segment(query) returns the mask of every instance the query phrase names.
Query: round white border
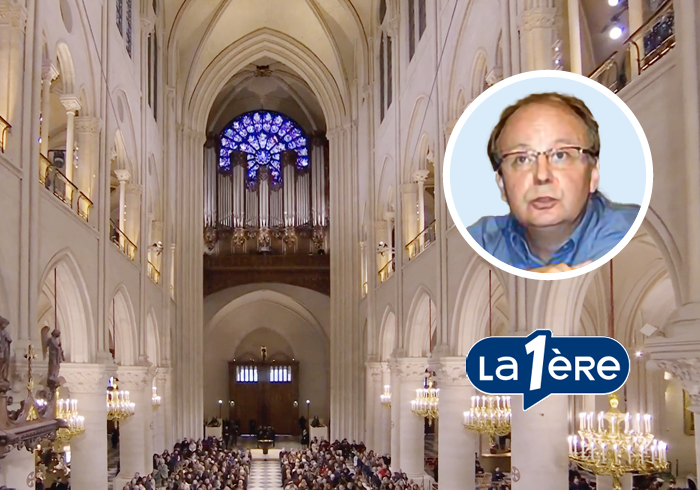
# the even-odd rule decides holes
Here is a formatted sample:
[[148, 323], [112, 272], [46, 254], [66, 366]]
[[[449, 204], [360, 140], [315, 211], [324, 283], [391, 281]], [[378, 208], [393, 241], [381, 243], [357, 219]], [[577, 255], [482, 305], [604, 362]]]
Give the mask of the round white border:
[[[639, 121], [629, 108], [618, 96], [602, 85], [586, 77], [569, 72], [552, 70], [539, 70], [511, 76], [499, 82], [482, 93], [471, 103], [460, 117], [451, 134], [447, 145], [443, 167], [443, 189], [448, 209], [458, 230], [471, 247], [483, 258], [492, 265], [504, 271], [527, 279], [544, 280], [556, 280], [573, 278], [595, 270], [616, 256], [632, 239], [640, 227], [646, 215], [650, 202], [653, 184], [653, 170], [651, 153], [648, 141]], [[601, 258], [584, 267], [570, 271], [554, 273], [542, 273], [523, 270], [500, 261], [484, 250], [468, 232], [455, 207], [450, 184], [450, 167], [455, 144], [464, 125], [473, 112], [489, 97], [504, 88], [520, 81], [544, 78], [560, 78], [580, 82], [597, 91], [613, 102], [627, 117], [638, 135], [643, 151], [646, 167], [646, 180], [644, 196], [638, 215], [628, 232], [614, 248]]]

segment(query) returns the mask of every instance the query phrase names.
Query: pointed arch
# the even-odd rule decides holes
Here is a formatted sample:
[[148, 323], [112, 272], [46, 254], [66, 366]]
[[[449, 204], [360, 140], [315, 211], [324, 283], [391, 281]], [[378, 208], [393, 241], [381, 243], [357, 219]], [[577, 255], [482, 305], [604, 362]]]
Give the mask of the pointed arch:
[[113, 294], [111, 303], [112, 313], [109, 317], [110, 332], [112, 333], [114, 342], [114, 352], [115, 362], [122, 366], [130, 366], [135, 365], [138, 360], [138, 339], [139, 339], [134, 310], [128, 290], [124, 284], [120, 284], [115, 290]]
[[[456, 303], [448, 336], [453, 355], [462, 356], [467, 354], [472, 345], [481, 339], [489, 335], [488, 322], [488, 303], [489, 299], [488, 278], [489, 264], [475, 253], [467, 265], [458, 290]], [[507, 293], [508, 275], [504, 274], [499, 270], [492, 269], [492, 297], [491, 301], [493, 321], [491, 334], [496, 335], [503, 334], [503, 327], [510, 327], [509, 306]]]
[[65, 42], [61, 41], [56, 46], [56, 57], [64, 94], [73, 94], [75, 89], [75, 70], [72, 55], [69, 47]]
[[186, 89], [185, 102], [183, 109], [191, 121], [191, 128], [204, 134], [211, 109], [217, 96], [229, 80], [231, 76], [261, 57], [268, 57], [284, 64], [296, 72], [309, 86], [321, 105], [329, 130], [342, 127], [346, 120], [348, 113], [346, 87], [335, 80], [328, 68], [311, 50], [286, 34], [269, 28], [261, 28], [237, 40], [216, 56], [204, 71], [199, 79]]
[[487, 55], [485, 49], [479, 48], [475, 55], [472, 67], [471, 82], [471, 96], [472, 100], [479, 96], [487, 87], [486, 76], [488, 72]]
[[429, 141], [427, 134], [418, 134], [422, 130], [421, 125], [428, 109], [429, 100], [425, 94], [420, 94], [415, 100], [408, 125], [407, 137], [403, 160], [405, 163], [402, 169], [403, 183], [412, 182], [412, 169], [418, 169], [418, 161], [421, 157], [421, 147], [425, 141]]
[[158, 322], [154, 308], [151, 309], [146, 319], [146, 352], [150, 363], [155, 366], [161, 366], [161, 353], [160, 330], [158, 324]]
[[[69, 250], [65, 249], [56, 253], [49, 262], [42, 273], [40, 282], [39, 321], [32, 330], [30, 337], [40, 342], [42, 328], [49, 326], [52, 330], [56, 325], [56, 319], [61, 333], [61, 340], [66, 361], [74, 363], [86, 363], [93, 362], [96, 356], [96, 338], [88, 289], [78, 262]], [[47, 302], [50, 309], [47, 313]]]
[[436, 334], [437, 326], [437, 315], [436, 306], [431, 293], [425, 286], [420, 286], [416, 292], [410, 306], [407, 317], [405, 349], [408, 357], [426, 357], [430, 355], [430, 347], [435, 345], [434, 338]]
[[387, 306], [384, 313], [380, 330], [378, 352], [380, 361], [388, 361], [397, 347], [396, 345], [397, 333], [396, 317], [391, 307]]

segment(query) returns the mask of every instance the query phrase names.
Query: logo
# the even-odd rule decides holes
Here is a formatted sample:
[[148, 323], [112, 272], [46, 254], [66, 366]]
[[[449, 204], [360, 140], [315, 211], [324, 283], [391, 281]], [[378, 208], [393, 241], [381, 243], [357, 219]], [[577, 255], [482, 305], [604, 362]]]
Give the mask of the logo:
[[491, 337], [480, 340], [471, 348], [466, 360], [467, 375], [474, 387], [485, 393], [495, 395], [523, 395], [523, 408], [527, 410], [552, 394], [576, 395], [581, 394], [609, 394], [623, 386], [629, 374], [630, 362], [628, 353], [618, 341], [607, 337], [573, 337], [569, 336], [555, 337], [550, 330], [536, 330], [527, 337]]

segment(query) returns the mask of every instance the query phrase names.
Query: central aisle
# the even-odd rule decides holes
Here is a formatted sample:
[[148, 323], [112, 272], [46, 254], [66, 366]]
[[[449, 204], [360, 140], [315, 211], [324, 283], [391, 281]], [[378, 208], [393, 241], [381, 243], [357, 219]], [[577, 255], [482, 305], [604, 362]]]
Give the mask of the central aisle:
[[250, 449], [252, 457], [248, 486], [248, 490], [259, 490], [278, 489], [282, 487], [279, 457], [280, 450], [271, 448], [267, 455], [263, 455], [262, 449]]

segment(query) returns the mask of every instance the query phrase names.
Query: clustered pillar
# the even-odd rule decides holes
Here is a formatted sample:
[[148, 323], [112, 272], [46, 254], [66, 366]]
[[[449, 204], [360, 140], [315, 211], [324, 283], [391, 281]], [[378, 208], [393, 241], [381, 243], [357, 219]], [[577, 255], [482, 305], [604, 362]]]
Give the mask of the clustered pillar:
[[70, 441], [71, 449], [71, 489], [76, 490], [107, 490], [108, 486], [107, 436], [106, 425], [107, 421], [106, 390], [109, 377], [115, 374], [114, 367], [96, 364], [76, 364], [62, 363], [61, 368], [61, 376], [66, 379], [66, 386], [70, 393], [71, 398], [77, 399], [79, 413], [85, 417], [85, 432], [77, 436]]

